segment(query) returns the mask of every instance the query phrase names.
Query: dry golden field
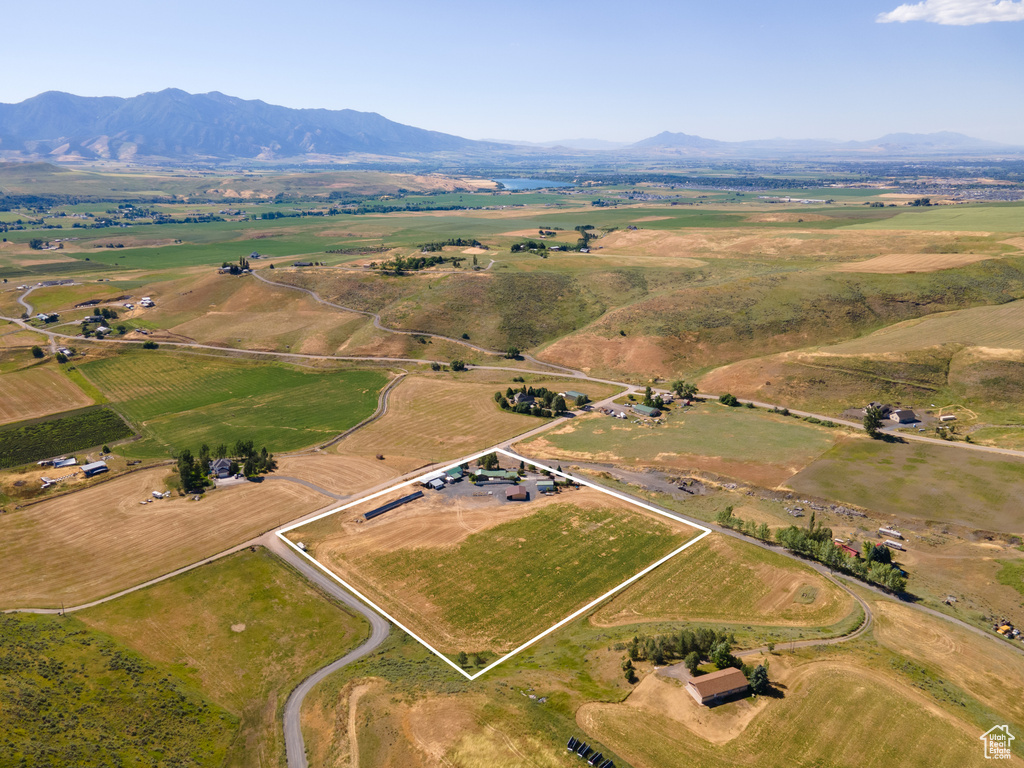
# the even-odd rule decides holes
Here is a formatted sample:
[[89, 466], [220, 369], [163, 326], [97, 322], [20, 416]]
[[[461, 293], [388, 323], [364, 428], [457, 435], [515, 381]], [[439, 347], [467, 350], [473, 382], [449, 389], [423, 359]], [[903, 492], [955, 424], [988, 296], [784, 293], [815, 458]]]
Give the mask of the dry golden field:
[[0, 375], [0, 424], [30, 419], [91, 405], [94, 401], [57, 369], [51, 366], [40, 366]]
[[[344, 455], [371, 457], [382, 453], [400, 473], [429, 464], [457, 458], [486, 448], [542, 425], [546, 421], [536, 417], [502, 411], [493, 400], [494, 393], [513, 384], [511, 372], [506, 376], [482, 371], [452, 376], [409, 376], [394, 388], [389, 396], [387, 413], [380, 419], [340, 442], [334, 450]], [[569, 379], [539, 379], [529, 384], [559, 391], [581, 385]], [[617, 391], [613, 387], [588, 383], [585, 388], [588, 395], [595, 401]]]
[[155, 468], [127, 475], [66, 496], [49, 500], [0, 516], [0, 538], [4, 543], [4, 555], [0, 560], [0, 607], [52, 607], [89, 601], [135, 585], [217, 553], [328, 503], [329, 499], [302, 486], [283, 482], [250, 484], [209, 492], [200, 502], [177, 496], [141, 505], [156, 490], [162, 491], [170, 468]]
[[883, 274], [895, 274], [915, 272], [930, 272], [962, 266], [995, 257], [991, 254], [957, 253], [922, 253], [920, 254], [887, 254], [863, 261], [849, 262], [832, 267], [837, 272], [857, 272]]

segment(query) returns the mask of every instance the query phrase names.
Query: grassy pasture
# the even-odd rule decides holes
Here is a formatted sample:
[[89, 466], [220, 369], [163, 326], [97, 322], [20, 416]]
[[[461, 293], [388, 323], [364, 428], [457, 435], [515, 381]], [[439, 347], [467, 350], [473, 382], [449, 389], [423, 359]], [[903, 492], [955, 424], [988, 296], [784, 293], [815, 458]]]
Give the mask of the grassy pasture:
[[135, 352], [89, 362], [79, 367], [131, 421], [139, 425], [147, 439], [125, 450], [139, 456], [165, 456], [170, 449], [197, 448], [204, 442], [213, 447], [221, 443], [233, 444], [237, 439], [249, 439], [273, 452], [296, 449], [330, 438], [361, 421], [375, 410], [378, 393], [386, 381], [385, 374], [375, 371], [310, 372], [280, 364], [257, 364], [180, 355]]
[[994, 306], [977, 307], [939, 314], [903, 322], [884, 328], [864, 337], [826, 347], [821, 351], [838, 354], [859, 354], [912, 351], [935, 345], [955, 343], [973, 346], [1015, 350], [1024, 350], [1024, 301], [1018, 300]]
[[661, 621], [718, 622], [766, 625], [785, 625], [824, 629], [841, 621], [856, 609], [850, 597], [811, 569], [791, 559], [729, 537], [713, 534], [614, 597], [594, 612], [590, 621], [598, 627]]
[[[587, 705], [577, 715], [577, 721], [589, 736], [609, 745], [637, 768], [685, 764], [705, 768], [721, 766], [854, 765], [883, 768], [896, 762], [909, 766], [961, 766], [975, 763], [981, 753], [975, 728], [939, 710], [907, 685], [894, 685], [890, 675], [839, 661], [808, 664], [787, 681], [784, 699], [771, 701], [738, 736], [723, 743], [724, 731], [745, 701], [717, 707], [701, 719], [708, 721], [698, 732], [680, 725], [681, 713], [633, 703]], [[899, 728], [893, 725], [893, 712], [899, 712]], [[856, 727], [852, 727], [848, 714], [856, 712]], [[682, 707], [694, 706], [692, 701], [679, 700]], [[703, 734], [710, 733], [718, 743], [711, 743]]]
[[454, 544], [431, 545], [424, 537], [409, 538], [404, 529], [419, 522], [405, 518], [387, 522], [398, 545], [389, 551], [376, 551], [359, 542], [357, 533], [346, 547], [345, 534], [337, 534], [338, 519], [328, 518], [291, 534], [309, 544], [320, 561], [364, 589], [397, 617], [442, 651], [454, 654], [460, 650], [507, 652], [681, 545], [693, 532], [690, 527], [675, 526], [612, 499], [606, 506], [574, 504], [571, 496], [564, 501], [538, 502], [525, 516], [474, 532]]
[[79, 614], [86, 625], [111, 635], [135, 651], [174, 672], [238, 719], [239, 725], [222, 766], [283, 765], [284, 747], [279, 717], [288, 693], [307, 675], [354, 647], [368, 634], [364, 620], [322, 596], [315, 588], [262, 548], [255, 553], [242, 552], [173, 579]]
[[663, 416], [661, 425], [651, 426], [613, 419], [602, 414], [593, 414], [576, 419], [562, 427], [526, 441], [522, 448], [534, 456], [564, 460], [596, 461], [638, 466], [661, 466], [679, 469], [702, 469], [750, 481], [776, 485], [793, 475], [830, 448], [836, 439], [836, 431], [773, 414], [707, 403], [690, 408], [674, 407]]
[[309, 489], [285, 482], [250, 483], [209, 493], [200, 502], [178, 496], [143, 505], [138, 502], [151, 498], [151, 491], [163, 491], [171, 468], [167, 467], [134, 472], [65, 496], [51, 499], [0, 516], [0, 538], [4, 543], [4, 555], [0, 560], [0, 607], [52, 607], [78, 604], [119, 591], [217, 553], [328, 503], [329, 499]]
[[58, 369], [51, 365], [44, 365], [0, 374], [0, 424], [32, 419], [93, 404], [93, 400]]
[[153, 662], [75, 617], [0, 615], [0, 696], [6, 705], [0, 709], [0, 766], [19, 766], [101, 768], [114, 765], [186, 765], [198, 768], [218, 768], [223, 764], [238, 720], [224, 708], [211, 703], [171, 665]]
[[[383, 453], [386, 458], [404, 457], [405, 462], [395, 466], [400, 471], [407, 471], [419, 466], [465, 455], [513, 437], [545, 423], [544, 419], [500, 410], [493, 399], [494, 392], [517, 384], [511, 381], [512, 374], [497, 376], [488, 371], [459, 374], [415, 375], [405, 378], [389, 395], [388, 412], [381, 418], [339, 443], [337, 449], [340, 453], [367, 456]], [[551, 379], [538, 374], [529, 377], [531, 386], [542, 386], [559, 391], [576, 386], [571, 379]], [[595, 401], [617, 391], [612, 386], [587, 383], [586, 392]]]
[[885, 514], [956, 523], [970, 527], [1015, 533], [1021, 533], [1020, 507], [1024, 499], [1024, 460], [959, 448], [920, 443], [894, 444], [858, 438], [841, 442], [789, 481], [788, 485], [798, 491], [857, 505]]

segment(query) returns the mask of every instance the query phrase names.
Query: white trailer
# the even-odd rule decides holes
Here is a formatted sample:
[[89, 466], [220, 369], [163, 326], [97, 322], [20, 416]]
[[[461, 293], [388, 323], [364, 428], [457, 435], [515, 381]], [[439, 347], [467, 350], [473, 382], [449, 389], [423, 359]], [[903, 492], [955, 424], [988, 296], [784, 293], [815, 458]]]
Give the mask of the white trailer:
[[880, 535], [886, 536], [897, 539], [903, 539], [902, 534], [894, 529], [885, 527], [880, 527], [878, 531]]
[[886, 546], [892, 549], [900, 550], [901, 551], [905, 551], [904, 546], [900, 542], [894, 541], [890, 539], [886, 539], [883, 543]]

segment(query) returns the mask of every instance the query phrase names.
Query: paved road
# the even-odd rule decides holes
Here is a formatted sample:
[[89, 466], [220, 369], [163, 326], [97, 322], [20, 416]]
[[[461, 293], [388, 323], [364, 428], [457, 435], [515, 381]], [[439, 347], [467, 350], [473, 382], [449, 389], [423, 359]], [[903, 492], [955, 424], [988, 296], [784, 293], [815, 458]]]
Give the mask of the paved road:
[[305, 697], [313, 687], [326, 677], [377, 648], [388, 636], [390, 629], [389, 623], [345, 590], [340, 585], [285, 544], [274, 534], [269, 534], [263, 538], [265, 546], [276, 554], [329, 595], [361, 615], [370, 623], [371, 633], [366, 641], [337, 660], [318, 670], [303, 681], [289, 696], [284, 707], [283, 722], [288, 768], [308, 768], [301, 726], [301, 708]]

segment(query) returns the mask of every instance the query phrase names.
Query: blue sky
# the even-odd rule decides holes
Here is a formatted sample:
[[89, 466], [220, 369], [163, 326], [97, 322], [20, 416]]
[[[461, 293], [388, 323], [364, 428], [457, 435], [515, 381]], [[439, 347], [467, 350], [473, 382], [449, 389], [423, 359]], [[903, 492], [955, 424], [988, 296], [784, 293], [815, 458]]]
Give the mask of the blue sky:
[[434, 1], [238, 2], [179, 0], [172, 4], [112, 2], [74, 3], [58, 0], [33, 11], [25, 2], [4, 8], [4, 39], [0, 51], [0, 102], [17, 102], [46, 90], [123, 97], [174, 86], [192, 92], [216, 91], [288, 106], [373, 111], [400, 122], [470, 137], [536, 141], [586, 137], [633, 142], [667, 129], [728, 140], [778, 137], [864, 139], [895, 131], [927, 132], [949, 130], [1024, 146], [1024, 3], [1020, 0], [848, 0], [617, 2], [523, 1], [506, 3]]

